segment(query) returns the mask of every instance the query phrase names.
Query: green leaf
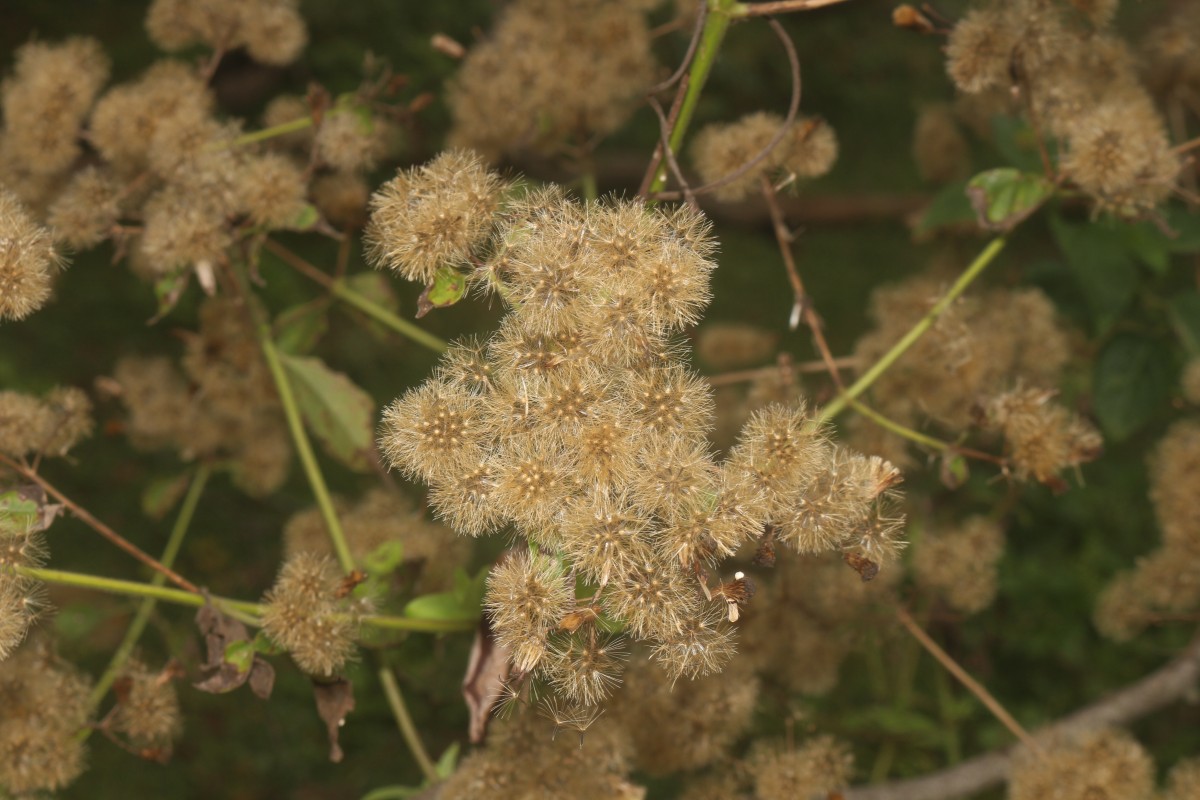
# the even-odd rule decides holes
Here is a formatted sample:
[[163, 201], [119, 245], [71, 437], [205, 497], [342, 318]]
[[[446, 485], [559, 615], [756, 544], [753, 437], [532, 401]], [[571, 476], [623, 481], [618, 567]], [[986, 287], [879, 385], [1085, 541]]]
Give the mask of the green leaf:
[[1169, 316], [1172, 325], [1187, 351], [1193, 356], [1200, 355], [1200, 294], [1193, 290], [1178, 294], [1171, 299], [1168, 309]]
[[328, 300], [322, 299], [317, 301], [294, 306], [278, 315], [273, 322], [275, 340], [280, 350], [291, 355], [303, 355], [312, 351], [328, 329]]
[[475, 578], [471, 578], [460, 568], [455, 571], [455, 587], [453, 591], [437, 593], [420, 596], [409, 602], [405, 608], [405, 615], [416, 618], [448, 621], [471, 620], [477, 619], [481, 613], [482, 601], [487, 572], [486, 568], [480, 571]]
[[439, 758], [435, 766], [435, 770], [439, 778], [443, 779], [447, 779], [455, 770], [460, 752], [460, 744], [454, 741], [442, 754]]
[[1173, 238], [1167, 237], [1167, 247], [1174, 253], [1191, 253], [1200, 252], [1200, 216], [1182, 206], [1173, 206], [1167, 210], [1167, 227], [1176, 234]]
[[1160, 342], [1129, 334], [1124, 334], [1111, 339], [1096, 361], [1094, 380], [1094, 406], [1096, 414], [1107, 436], [1116, 441], [1126, 438], [1166, 409], [1172, 384], [1169, 351]]
[[966, 194], [976, 214], [979, 224], [990, 230], [1009, 231], [1039, 208], [1055, 192], [1055, 185], [1041, 174], [1025, 172], [1012, 168], [999, 168], [986, 171], [971, 178], [967, 183]]
[[385, 542], [369, 553], [363, 560], [363, 565], [368, 574], [373, 576], [390, 574], [402, 563], [404, 550], [402, 542], [394, 540]]
[[239, 674], [247, 673], [252, 667], [256, 653], [254, 642], [247, 640], [238, 640], [228, 644], [224, 651], [223, 662], [236, 668]]
[[976, 222], [976, 215], [966, 194], [967, 181], [958, 181], [943, 188], [936, 194], [917, 224], [915, 231], [921, 235], [945, 227]]
[[1101, 333], [1107, 330], [1120, 316], [1133, 297], [1138, 281], [1137, 268], [1120, 234], [1105, 226], [1067, 223], [1057, 216], [1052, 216], [1050, 222], [1051, 229], [1088, 303], [1096, 332]]
[[186, 492], [192, 476], [190, 472], [185, 472], [178, 475], [155, 478], [146, 486], [141, 495], [141, 507], [144, 514], [154, 520], [162, 520], [181, 499]]
[[466, 276], [450, 267], [441, 267], [435, 275], [433, 282], [428, 285], [418, 299], [418, 309], [417, 318], [422, 317], [435, 308], [444, 308], [459, 302], [465, 294], [467, 286]]
[[375, 406], [370, 396], [343, 374], [332, 370], [322, 360], [311, 357], [299, 357], [283, 354], [280, 359], [288, 373], [300, 411], [307, 425], [329, 454], [353, 470], [364, 472], [371, 470], [370, 455], [373, 439], [373, 421]]
[[308, 231], [317, 225], [320, 220], [320, 214], [316, 207], [310, 203], [306, 203], [282, 226], [286, 229], [297, 231]]
[[155, 280], [153, 288], [157, 303], [157, 310], [154, 316], [149, 320], [149, 324], [154, 324], [167, 316], [178, 303], [189, 283], [192, 273], [191, 269], [185, 268], [176, 272], [161, 277]]

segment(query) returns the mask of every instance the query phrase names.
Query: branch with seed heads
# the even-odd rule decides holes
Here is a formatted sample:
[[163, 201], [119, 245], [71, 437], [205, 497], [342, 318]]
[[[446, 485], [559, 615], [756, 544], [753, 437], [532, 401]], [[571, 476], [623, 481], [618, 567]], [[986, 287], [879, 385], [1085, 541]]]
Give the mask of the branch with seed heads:
[[[139, 582], [68, 571], [15, 566], [14, 574], [51, 584], [69, 586], [125, 596], [149, 598], [184, 606], [201, 607], [210, 602], [222, 612], [248, 625], [258, 626], [264, 609], [263, 604], [212, 595], [200, 591], [192, 592]], [[389, 615], [369, 615], [354, 615], [355, 621], [367, 626], [381, 629], [431, 633], [471, 632], [477, 624], [476, 620], [440, 620]]]

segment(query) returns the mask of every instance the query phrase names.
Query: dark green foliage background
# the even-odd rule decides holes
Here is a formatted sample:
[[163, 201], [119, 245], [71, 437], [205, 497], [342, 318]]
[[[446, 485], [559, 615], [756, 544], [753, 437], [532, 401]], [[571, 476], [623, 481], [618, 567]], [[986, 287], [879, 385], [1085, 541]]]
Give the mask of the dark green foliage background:
[[[993, 269], [989, 281], [1040, 285], [1089, 337], [1064, 396], [1125, 435], [1062, 497], [1040, 487], [1010, 488], [982, 466], [956, 493], [939, 487], [935, 468], [906, 476], [917, 513], [953, 517], [1009, 505], [1012, 519], [997, 604], [966, 623], [934, 622], [931, 631], [1028, 726], [1036, 726], [1105, 694], [1163, 663], [1188, 637], [1185, 626], [1164, 626], [1124, 646], [1101, 640], [1090, 622], [1094, 598], [1112, 575], [1155, 546], [1159, 536], [1146, 499], [1145, 455], [1174, 415], [1175, 382], [1190, 332], [1200, 336], [1200, 298], [1186, 294], [1188, 254], [1169, 254], [1165, 269], [1153, 269], [1131, 257], [1118, 265], [1061, 252], [1043, 215], [1024, 227]], [[211, 697], [181, 686], [187, 723], [173, 763], [165, 767], [132, 758], [95, 736], [89, 770], [65, 797], [357, 797], [376, 785], [420, 782], [369, 670], [353, 670], [358, 704], [342, 732], [346, 762], [331, 766], [306, 680], [279, 658], [279, 683], [269, 704], [241, 694]], [[952, 97], [937, 41], [892, 28], [889, 4], [863, 0], [786, 19], [803, 60], [803, 111], [824, 116], [838, 132], [842, 155], [831, 176], [805, 188], [808, 195], [925, 193], [909, 154], [917, 106]], [[53, 303], [24, 323], [0, 326], [0, 387], [39, 391], [60, 383], [87, 387], [126, 353], [179, 353], [175, 331], [195, 325], [196, 289], [166, 321], [148, 329], [155, 303], [151, 292], [103, 249], [75, 256]], [[335, 93], [355, 88], [367, 50], [384, 58], [411, 80], [411, 93], [440, 90], [455, 64], [427, 46], [434, 31], [469, 43], [495, 8], [483, 0], [449, 3], [303, 0], [312, 42], [299, 65], [268, 71], [234, 55], [221, 69], [216, 82], [226, 110], [253, 118], [272, 95], [318, 81]], [[858, 656], [843, 666], [843, 682], [831, 696], [805, 701], [767, 683], [756, 724], [759, 735], [781, 736], [784, 710], [806, 709], [817, 729], [842, 735], [854, 744], [863, 780], [889, 741], [895, 750], [890, 776], [918, 775], [948, 763], [946, 708], [950, 708], [963, 757], [1010, 741], [1006, 732], [910, 642], [901, 640], [892, 655], [915, 663], [911, 701], [903, 705], [893, 672]], [[865, 309], [870, 289], [921, 268], [932, 247], [915, 244], [901, 220], [806, 226], [797, 250], [807, 285], [826, 321], [833, 352], [846, 353], [867, 324]], [[219, 476], [204, 498], [178, 568], [217, 592], [250, 599], [270, 584], [279, 560], [281, 522], [312, 501], [296, 468], [284, 491], [262, 502], [247, 500]], [[161, 550], [170, 522], [150, 522], [139, 510], [139, 494], [150, 480], [182, 469], [174, 457], [138, 454], [103, 425], [120, 417], [115, 405], [101, 405], [99, 432], [66, 462], [45, 465], [47, 477], [150, 553]], [[784, 333], [791, 295], [768, 227], [741, 225], [715, 210], [722, 253], [708, 320], [745, 320], [774, 327], [798, 360], [813, 357], [806, 335]], [[115, 81], [130, 78], [156, 57], [142, 30], [143, 2], [7, 0], [0, 14], [0, 64], [8, 71], [13, 48], [32, 37], [51, 40], [76, 32], [101, 38], [113, 59]], [[424, 737], [435, 755], [465, 736], [466, 713], [457, 694], [469, 638], [416, 635], [390, 653]], [[786, 106], [788, 87], [783, 51], [764, 25], [748, 23], [732, 30], [699, 110], [700, 122]], [[384, 403], [427, 374], [435, 359], [394, 336], [380, 342], [340, 310], [319, 353]], [[124, 631], [131, 602], [79, 592], [54, 592], [62, 652], [96, 674]], [[629, 126], [600, 149], [600, 189], [631, 195], [657, 136], [652, 114], [642, 108]], [[59, 521], [50, 535], [54, 566], [127, 578], [140, 573], [75, 520]], [[1154, 715], [1133, 728], [1164, 765], [1200, 750], [1200, 711], [1183, 706]], [[142, 646], [155, 663], [169, 654], [195, 665], [199, 650], [188, 611], [161, 606]], [[493, 327], [499, 310], [472, 300], [422, 321], [443, 338]], [[268, 257], [264, 273], [275, 312], [316, 295], [313, 286]], [[422, 115], [404, 158], [414, 164], [436, 152], [448, 121], [440, 100]], [[317, 264], [332, 264], [335, 249], [325, 242], [293, 236], [292, 245]], [[353, 492], [360, 479], [326, 462], [334, 489]], [[685, 42], [677, 35], [660, 42], [663, 64], [677, 63]], [[1098, 245], [1077, 209], [1060, 212], [1082, 231], [1081, 248]], [[995, 151], [979, 146], [976, 169], [1007, 164]], [[415, 309], [415, 290], [397, 285], [406, 317]], [[539, 178], [555, 174], [542, 165], [521, 165]], [[674, 782], [654, 783], [652, 797], [671, 792]], [[983, 240], [963, 245], [964, 262]], [[1093, 382], [1091, 358], [1104, 370]], [[356, 252], [351, 270], [367, 269]]]

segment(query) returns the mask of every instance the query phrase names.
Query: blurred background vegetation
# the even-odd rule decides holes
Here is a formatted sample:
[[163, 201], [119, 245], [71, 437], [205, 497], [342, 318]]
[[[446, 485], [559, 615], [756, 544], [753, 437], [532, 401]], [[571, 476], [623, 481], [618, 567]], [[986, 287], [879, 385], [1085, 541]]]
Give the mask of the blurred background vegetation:
[[[1161, 390], [1139, 430], [1115, 443], [1059, 497], [1042, 485], [1012, 486], [982, 466], [955, 492], [941, 487], [935, 465], [906, 473], [906, 493], [927, 512], [962, 514], [1008, 505], [1012, 511], [997, 603], [963, 624], [933, 621], [932, 634], [1030, 728], [1055, 718], [1161, 665], [1188, 639], [1188, 625], [1163, 625], [1124, 645], [1101, 639], [1091, 623], [1094, 598], [1113, 575], [1156, 545], [1158, 533], [1146, 496], [1145, 453], [1169, 421], [1182, 350], [1155, 303], [1195, 284], [1185, 268], [1156, 275], [1142, 270], [1119, 327], [1161, 345]], [[938, 39], [892, 27], [889, 2], [860, 0], [784, 19], [804, 68], [802, 112], [822, 115], [837, 131], [842, 154], [830, 175], [805, 186], [798, 202], [799, 259], [808, 289], [825, 320], [833, 353], [848, 353], [865, 326], [869, 291], [925, 266], [935, 244], [915, 242], [907, 221], [937, 190], [921, 182], [911, 156], [913, 124], [920, 105], [953, 99]], [[89, 770], [64, 797], [356, 798], [377, 785], [421, 781], [369, 670], [351, 667], [359, 702], [341, 734], [346, 760], [333, 765], [306, 678], [284, 667], [270, 702], [182, 690], [186, 729], [171, 765], [141, 761], [96, 738]], [[254, 120], [270, 97], [318, 82], [336, 94], [359, 85], [365, 53], [374, 53], [410, 80], [408, 92], [435, 95], [406, 142], [405, 163], [420, 163], [438, 151], [448, 124], [442, 89], [456, 62], [429, 47], [434, 32], [468, 43], [488, 26], [497, 4], [476, 0], [443, 3], [302, 0], [311, 42], [300, 62], [285, 69], [263, 68], [233, 54], [214, 79], [224, 111]], [[60, 383], [88, 387], [123, 355], [178, 352], [177, 330], [194, 328], [199, 297], [194, 288], [169, 318], [148, 329], [156, 305], [151, 289], [113, 264], [108, 245], [75, 257], [54, 302], [27, 323], [0, 326], [0, 387], [40, 392]], [[894, 750], [887, 776], [919, 775], [947, 764], [939, 702], [950, 692], [962, 757], [1010, 742], [1009, 734], [911, 642], [900, 647], [915, 664], [907, 703], [898, 703], [894, 675], [880, 676], [858, 655], [843, 666], [840, 686], [823, 698], [804, 698], [768, 684], [759, 703], [754, 730], [779, 737], [788, 714], [801, 710], [815, 729], [842, 736], [855, 747], [860, 778], [867, 778], [885, 746]], [[186, 575], [203, 575], [216, 593], [246, 598], [247, 587], [268, 587], [279, 562], [281, 521], [312, 503], [302, 473], [295, 468], [285, 490], [263, 501], [249, 500], [220, 477], [205, 496], [178, 567]], [[766, 216], [713, 205], [721, 248], [712, 304], [704, 321], [746, 321], [780, 332], [782, 348], [800, 361], [815, 357], [806, 332], [786, 332], [791, 296]], [[161, 550], [168, 525], [146, 519], [138, 498], [150, 480], [182, 470], [173, 456], [134, 453], [112, 425], [121, 411], [113, 404], [99, 407], [100, 432], [74, 452], [74, 463], [47, 464], [43, 472], [69, 495], [150, 552]], [[101, 39], [113, 60], [113, 82], [129, 79], [157, 57], [141, 28], [146, 4], [129, 0], [6, 0], [0, 15], [0, 64], [9, 69], [12, 51], [24, 41], [87, 34]], [[470, 637], [414, 634], [390, 654], [423, 736], [434, 754], [465, 737], [467, 715], [458, 691]], [[785, 110], [789, 87], [785, 56], [765, 26], [749, 22], [731, 31], [700, 107], [698, 121], [731, 120], [755, 110]], [[382, 404], [425, 377], [436, 359], [410, 342], [376, 336], [338, 313], [320, 352]], [[997, 284], [1041, 286], [1065, 315], [1089, 335], [1093, 312], [1085, 289], [1037, 220], [1023, 227], [987, 279]], [[119, 641], [132, 600], [55, 589], [53, 624], [67, 657], [96, 674]], [[657, 138], [657, 122], [645, 107], [597, 152], [599, 189], [632, 196]], [[53, 566], [131, 578], [140, 575], [125, 557], [98, 544], [81, 523], [67, 518], [52, 531]], [[1200, 708], [1181, 705], [1136, 723], [1132, 730], [1166, 768], [1182, 755], [1200, 753]], [[193, 664], [200, 654], [189, 610], [160, 606], [142, 647]], [[443, 338], [493, 328], [500, 310], [470, 300], [424, 319], [422, 325]], [[315, 296], [313, 286], [268, 258], [264, 271], [276, 311]], [[1092, 383], [1091, 360], [1104, 341], [1093, 335], [1067, 385], [1067, 398], [1086, 410]], [[336, 245], [296, 235], [289, 244], [315, 264], [332, 264]], [[1120, 25], [1135, 29], [1154, 15], [1156, 3], [1126, 3]], [[660, 63], [673, 68], [687, 43], [683, 33], [659, 40]], [[351, 491], [360, 479], [330, 463], [326, 471], [336, 490]], [[975, 169], [1006, 164], [1001, 154], [976, 141]], [[396, 282], [401, 312], [411, 317], [418, 289]], [[542, 178], [567, 178], [549, 164], [511, 165]], [[489, 563], [500, 543], [482, 543], [473, 566]], [[653, 782], [650, 796], [669, 796], [675, 782]], [[947, 1], [938, 8], [952, 18], [967, 4]], [[823, 218], [822, 208], [850, 207], [840, 219]], [[367, 270], [356, 247], [350, 271]], [[980, 238], [963, 243], [964, 256], [983, 244]]]

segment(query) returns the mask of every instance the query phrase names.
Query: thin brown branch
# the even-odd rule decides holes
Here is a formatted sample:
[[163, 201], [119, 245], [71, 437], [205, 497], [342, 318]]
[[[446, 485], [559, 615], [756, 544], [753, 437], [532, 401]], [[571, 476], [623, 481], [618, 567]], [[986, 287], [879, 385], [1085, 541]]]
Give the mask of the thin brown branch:
[[844, 385], [834, 358], [823, 333], [823, 323], [805, 290], [795, 262], [792, 246], [794, 236], [787, 226], [777, 200], [775, 189], [768, 177], [764, 175], [760, 178], [763, 196], [767, 204], [776, 238], [794, 294], [793, 310], [788, 325], [794, 331], [802, 318], [812, 332], [814, 342], [831, 378], [839, 391], [844, 391]]
[[[1152, 673], [1037, 731], [1037, 735], [1081, 732], [1109, 726], [1123, 726], [1178, 701], [1193, 692], [1200, 677], [1200, 636], [1197, 637], [1171, 661]], [[947, 769], [917, 778], [896, 781], [878, 786], [854, 788], [844, 793], [844, 800], [954, 800], [967, 797], [1002, 782], [1007, 777], [1014, 746], [966, 760]]]
[[[791, 75], [792, 92], [788, 111], [783, 122], [772, 138], [761, 150], [735, 170], [711, 182], [693, 190], [695, 195], [704, 194], [737, 180], [766, 159], [783, 140], [790, 130], [798, 113], [802, 91], [800, 63], [795, 47], [786, 31], [778, 21], [770, 18], [767, 21], [783, 45], [787, 54]], [[672, 200], [681, 198], [681, 192], [658, 192], [656, 199]]]
[[[638, 190], [638, 196], [644, 198], [648, 197], [650, 188], [659, 169], [665, 151], [669, 146], [669, 139], [666, 143], [660, 142], [656, 147]], [[689, 83], [689, 75], [685, 74], [680, 82], [669, 113], [667, 117], [668, 128], [673, 129], [682, 107], [683, 102], [686, 96]]]
[[288, 248], [273, 239], [265, 238], [262, 247], [278, 257], [290, 266], [326, 288], [333, 288], [334, 278], [316, 267]]
[[[705, 377], [709, 384], [714, 387], [754, 381], [760, 378], [770, 377], [780, 373], [781, 369], [778, 364], [767, 367], [723, 373]], [[813, 360], [804, 362], [789, 364], [788, 369], [798, 372], [806, 373], [826, 372], [829, 364], [822, 360]], [[834, 365], [840, 370], [856, 370], [859, 362], [855, 357], [833, 358]]]
[[1029, 734], [994, 697], [933, 640], [912, 617], [905, 608], [899, 606], [896, 610], [897, 618], [913, 637], [948, 671], [985, 705], [992, 714], [1016, 737], [1030, 749], [1038, 749], [1038, 745]]
[[1175, 154], [1181, 154], [1200, 147], [1200, 137], [1196, 137], [1180, 144], [1171, 149]]
[[193, 593], [201, 594], [200, 588], [124, 538], [65, 495], [45, 479], [31, 469], [1, 454], [0, 462], [12, 469], [23, 477], [36, 483], [50, 495], [65, 506], [78, 518], [109, 541], [128, 554], [165, 577], [180, 588]]
[[707, 2], [701, 2], [699, 7], [693, 32], [688, 48], [680, 64], [674, 73], [667, 79], [649, 89], [646, 95], [651, 96], [670, 88], [683, 78], [691, 64], [700, 41], [708, 11]]
[[671, 124], [657, 99], [648, 96], [647, 101], [659, 119], [660, 125], [660, 142], [659, 147], [665, 155], [672, 173], [679, 184], [686, 203], [694, 209], [699, 209], [694, 193], [683, 175], [674, 152], [669, 143]]

